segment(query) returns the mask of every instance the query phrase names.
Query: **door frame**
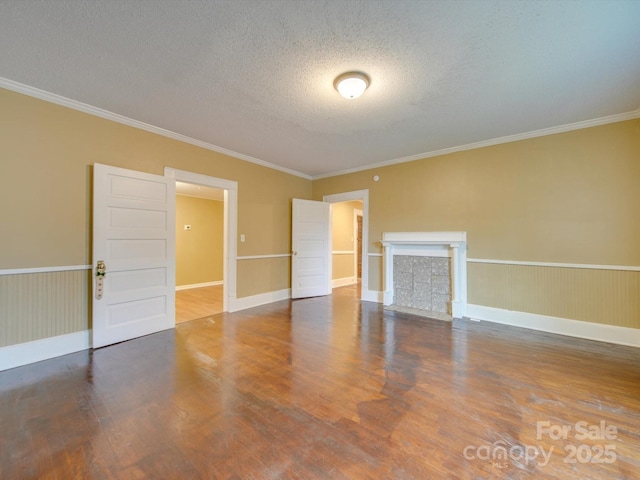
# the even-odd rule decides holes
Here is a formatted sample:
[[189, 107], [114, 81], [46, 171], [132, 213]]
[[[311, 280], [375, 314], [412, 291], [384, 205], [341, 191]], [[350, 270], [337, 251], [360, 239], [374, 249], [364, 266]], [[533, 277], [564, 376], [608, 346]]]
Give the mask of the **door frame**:
[[[354, 209], [353, 214], [353, 239], [354, 261], [354, 275], [357, 284], [358, 278], [358, 264], [359, 256], [364, 257], [361, 249], [360, 255], [358, 254], [358, 250], [357, 246], [358, 242], [358, 225], [357, 218], [361, 216], [363, 220], [362, 229], [362, 233], [364, 233], [364, 220], [363, 211], [360, 209]], [[364, 247], [364, 237], [360, 239]], [[360, 257], [361, 265], [363, 265], [362, 259]], [[361, 275], [360, 279], [363, 277]]]
[[370, 300], [370, 296], [368, 285], [369, 274], [368, 255], [369, 244], [368, 240], [369, 220], [369, 189], [326, 195], [323, 196], [323, 202], [334, 203], [358, 200], [362, 200], [362, 212], [363, 224], [362, 241], [363, 245], [362, 252], [362, 267], [361, 290], [361, 299], [366, 300]]
[[238, 182], [234, 181], [176, 169], [169, 167], [165, 167], [163, 176], [173, 178], [177, 181], [185, 182], [224, 190], [224, 229], [223, 252], [223, 312], [232, 311], [232, 307], [237, 297], [237, 270], [236, 266], [237, 260], [237, 228], [238, 206]]

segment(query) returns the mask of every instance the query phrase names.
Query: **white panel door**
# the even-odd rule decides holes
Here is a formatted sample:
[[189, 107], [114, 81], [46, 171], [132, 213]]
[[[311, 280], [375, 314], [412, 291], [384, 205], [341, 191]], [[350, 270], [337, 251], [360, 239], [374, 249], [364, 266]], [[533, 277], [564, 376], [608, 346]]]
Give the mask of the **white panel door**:
[[[102, 165], [94, 164], [93, 221], [93, 322], [92, 329], [93, 349], [175, 327], [175, 179]], [[104, 262], [105, 272], [100, 286], [98, 267], [100, 261]]]
[[297, 199], [293, 199], [292, 230], [292, 298], [299, 298], [326, 295], [331, 294], [331, 207], [330, 203]]

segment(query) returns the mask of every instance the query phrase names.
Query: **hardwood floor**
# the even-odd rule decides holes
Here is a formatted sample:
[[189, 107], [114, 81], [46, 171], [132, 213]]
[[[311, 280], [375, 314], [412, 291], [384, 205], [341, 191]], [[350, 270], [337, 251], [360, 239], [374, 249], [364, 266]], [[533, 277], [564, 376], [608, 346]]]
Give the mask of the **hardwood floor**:
[[[640, 350], [491, 324], [466, 321], [442, 322], [384, 310], [378, 304], [356, 301], [353, 287], [345, 287], [327, 297], [280, 302], [232, 314], [221, 314], [184, 323], [172, 330], [89, 352], [82, 352], [0, 373], [0, 479], [269, 479], [636, 479], [640, 477]], [[593, 433], [582, 440], [582, 429]]]
[[176, 324], [185, 322], [218, 314], [223, 312], [223, 285], [210, 286], [180, 290], [176, 292]]

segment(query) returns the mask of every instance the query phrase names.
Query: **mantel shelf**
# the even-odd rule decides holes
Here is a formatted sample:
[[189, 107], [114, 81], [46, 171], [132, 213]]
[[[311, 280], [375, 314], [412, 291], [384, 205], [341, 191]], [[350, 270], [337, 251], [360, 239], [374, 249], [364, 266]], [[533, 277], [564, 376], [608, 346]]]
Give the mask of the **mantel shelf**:
[[463, 241], [446, 241], [438, 240], [428, 241], [404, 240], [384, 241], [381, 242], [383, 246], [392, 245], [459, 245], [465, 242]]
[[393, 284], [393, 254], [400, 254], [415, 250], [419, 256], [424, 250], [436, 248], [450, 248], [449, 252], [452, 262], [452, 285], [453, 289], [451, 302], [452, 314], [453, 318], [461, 318], [466, 315], [467, 303], [466, 240], [466, 232], [384, 232], [381, 243], [384, 248], [384, 276], [385, 282], [383, 300], [383, 305], [391, 305], [394, 297]]
[[397, 244], [445, 244], [466, 242], [466, 232], [384, 232], [382, 239], [382, 243]]

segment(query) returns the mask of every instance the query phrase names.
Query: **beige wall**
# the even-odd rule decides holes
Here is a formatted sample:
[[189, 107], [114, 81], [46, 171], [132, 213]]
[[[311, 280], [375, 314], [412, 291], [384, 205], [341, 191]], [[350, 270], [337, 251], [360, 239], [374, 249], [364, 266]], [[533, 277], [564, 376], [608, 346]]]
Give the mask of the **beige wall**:
[[0, 88], [0, 128], [4, 137], [0, 147], [0, 216], [5, 224], [13, 227], [0, 229], [0, 269], [87, 264], [91, 263], [90, 251], [91, 165], [98, 163], [163, 175], [165, 166], [231, 180], [238, 181], [238, 232], [246, 234], [246, 242], [238, 244], [238, 256], [290, 252], [290, 227], [291, 197], [310, 198], [311, 181], [237, 159], [215, 152], [9, 91]]
[[[181, 195], [177, 195], [176, 200], [176, 286], [181, 286], [223, 281], [223, 276], [224, 207], [224, 202], [207, 199]], [[192, 230], [185, 230], [183, 225], [190, 225]]]
[[[246, 235], [246, 242], [238, 244], [238, 256], [290, 253], [291, 197], [321, 199], [323, 195], [365, 189], [370, 191], [370, 253], [379, 252], [382, 231], [467, 230], [470, 258], [640, 266], [640, 188], [640, 119], [451, 154], [362, 172], [311, 181], [9, 91], [0, 89], [0, 220], [0, 269], [91, 264], [91, 167], [95, 162], [162, 175], [165, 166], [236, 181], [239, 185], [238, 232]], [[559, 271], [555, 268], [469, 264], [469, 301], [477, 304], [609, 324], [640, 328], [639, 273], [630, 272]], [[85, 271], [1, 276], [0, 284], [1, 346], [85, 330], [90, 326], [89, 274]], [[238, 298], [290, 288], [289, 257], [238, 260]], [[369, 289], [381, 290], [381, 258], [369, 257]], [[603, 289], [612, 294], [594, 304]], [[373, 175], [380, 175], [380, 182], [372, 182]]]
[[[332, 204], [332, 248], [333, 252], [332, 259], [332, 279], [339, 279], [355, 277], [354, 258], [355, 258], [354, 235], [354, 210], [362, 210], [362, 201], [349, 201], [347, 202], [340, 202]], [[348, 252], [354, 253], [334, 253], [337, 252]]]
[[[369, 188], [370, 224], [370, 252], [380, 252], [381, 233], [387, 231], [468, 231], [468, 257], [473, 258], [562, 263], [640, 266], [640, 187], [640, 119], [622, 122], [466, 151], [313, 181], [313, 198], [320, 199], [324, 195]], [[469, 300], [500, 308], [515, 304], [532, 312], [544, 310], [547, 314], [560, 317], [575, 310], [559, 303], [578, 303], [589, 298], [591, 290], [578, 280], [567, 287], [571, 295], [550, 303], [543, 295], [534, 306], [531, 300], [521, 301], [522, 289], [510, 289], [509, 298], [488, 299], [485, 293], [508, 283], [522, 281], [506, 268], [498, 276], [503, 283], [482, 283], [479, 268], [469, 270]], [[640, 313], [636, 308], [631, 318], [623, 318], [629, 311], [626, 298], [621, 297], [609, 305], [615, 312], [596, 318], [583, 316], [585, 320], [640, 328]], [[381, 290], [380, 260], [374, 257], [370, 260], [369, 289]], [[372, 182], [373, 175], [380, 175], [380, 182]], [[611, 274], [625, 276], [626, 271]], [[497, 282], [494, 276], [486, 281]], [[550, 278], [554, 273], [545, 271]], [[547, 303], [555, 305], [546, 309]]]
[[[323, 195], [362, 189], [370, 190], [370, 252], [379, 252], [382, 231], [431, 231], [464, 230], [468, 232], [470, 257], [531, 261], [626, 265], [640, 265], [640, 249], [636, 247], [640, 238], [640, 189], [638, 185], [640, 173], [640, 119], [456, 153], [314, 181], [313, 197], [320, 200]], [[380, 175], [379, 183], [372, 180], [374, 175]]]
[[[86, 265], [91, 263], [91, 196], [92, 164], [98, 163], [162, 175], [166, 166], [238, 182], [238, 233], [245, 233], [246, 242], [238, 244], [238, 256], [290, 253], [291, 197], [311, 198], [311, 181], [195, 146], [6, 90], [0, 89], [0, 207], [0, 269], [14, 269], [40, 267]], [[289, 275], [282, 269], [267, 271], [249, 267], [252, 261], [247, 259], [237, 271], [238, 297], [248, 292], [262, 293], [289, 287]], [[49, 317], [40, 324], [31, 324], [26, 335], [19, 336], [22, 342], [70, 332], [66, 324], [55, 330], [48, 328], [59, 321]], [[33, 320], [27, 307], [12, 310], [8, 317], [2, 317], [2, 328], [10, 329]], [[32, 297], [30, 308], [45, 308], [47, 300], [43, 295]], [[5, 281], [11, 283], [10, 290], [25, 280], [19, 275], [9, 275]], [[86, 315], [80, 324], [73, 327], [76, 331], [88, 328], [88, 319]], [[85, 284], [80, 291], [75, 286], [73, 296], [84, 295], [88, 289]]]
[[241, 298], [268, 292], [278, 292], [290, 288], [291, 284], [290, 274], [291, 270], [291, 260], [289, 255], [285, 257], [263, 258], [250, 260], [246, 259], [239, 259], [237, 268], [238, 276], [245, 279], [242, 283], [238, 285], [238, 297]]

